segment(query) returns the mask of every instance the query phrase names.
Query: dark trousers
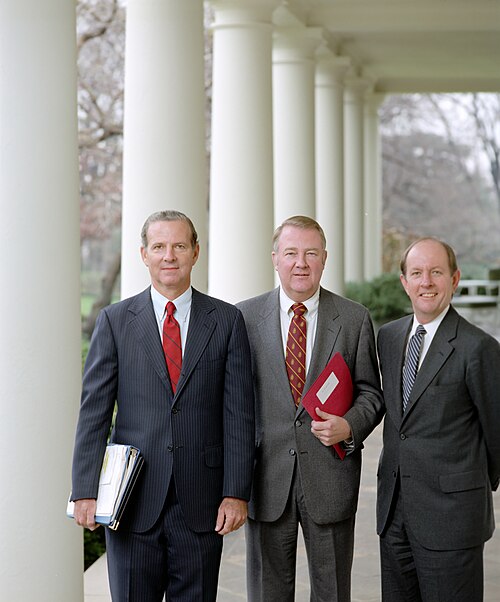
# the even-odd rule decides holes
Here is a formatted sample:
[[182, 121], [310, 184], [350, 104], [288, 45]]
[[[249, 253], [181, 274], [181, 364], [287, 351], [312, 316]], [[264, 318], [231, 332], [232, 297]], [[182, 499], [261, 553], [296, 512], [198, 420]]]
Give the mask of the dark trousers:
[[427, 549], [420, 545], [406, 523], [402, 496], [398, 494], [392, 513], [392, 520], [380, 540], [380, 548], [382, 583], [382, 602], [483, 602], [483, 545], [467, 549], [439, 551]]
[[214, 602], [216, 598], [223, 539], [217, 532], [195, 533], [187, 527], [172, 482], [168, 494], [164, 510], [157, 524], [150, 531], [143, 533], [123, 532], [106, 530], [108, 570], [111, 593], [113, 602], [161, 602], [164, 598], [168, 602]]
[[299, 523], [302, 529], [308, 561], [311, 590], [310, 601], [315, 602], [350, 602], [351, 574], [353, 555], [354, 529], [355, 517], [333, 524], [319, 525], [312, 520], [307, 512], [299, 477], [295, 476], [288, 502], [283, 514], [276, 522], [262, 522], [248, 519], [246, 529], [247, 555], [247, 589], [249, 602], [294, 602], [295, 596], [296, 563], [298, 528]]

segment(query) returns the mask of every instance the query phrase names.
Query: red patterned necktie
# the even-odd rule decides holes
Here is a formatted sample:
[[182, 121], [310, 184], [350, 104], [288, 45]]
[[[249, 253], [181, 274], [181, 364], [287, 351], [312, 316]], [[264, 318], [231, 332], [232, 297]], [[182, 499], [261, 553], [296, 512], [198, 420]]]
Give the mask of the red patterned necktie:
[[308, 310], [303, 303], [295, 303], [291, 308], [294, 313], [290, 324], [287, 341], [286, 350], [286, 366], [292, 394], [297, 407], [300, 402], [305, 383], [306, 369], [306, 321], [303, 314]]
[[175, 393], [181, 370], [182, 362], [182, 355], [180, 331], [179, 324], [173, 315], [176, 309], [172, 302], [168, 302], [166, 306], [166, 315], [163, 326], [163, 348], [172, 387], [173, 392]]

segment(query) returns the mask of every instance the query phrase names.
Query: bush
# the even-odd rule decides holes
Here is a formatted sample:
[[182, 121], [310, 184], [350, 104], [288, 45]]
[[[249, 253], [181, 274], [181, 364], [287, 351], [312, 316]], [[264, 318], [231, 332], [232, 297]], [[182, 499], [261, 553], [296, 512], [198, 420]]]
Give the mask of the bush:
[[104, 527], [99, 527], [94, 531], [84, 530], [84, 571], [88, 568], [106, 551]]
[[349, 298], [362, 304], [368, 308], [374, 322], [379, 325], [401, 317], [411, 312], [411, 308], [409, 300], [401, 284], [397, 274], [383, 274], [368, 282], [356, 283], [347, 283], [346, 288], [346, 296]]

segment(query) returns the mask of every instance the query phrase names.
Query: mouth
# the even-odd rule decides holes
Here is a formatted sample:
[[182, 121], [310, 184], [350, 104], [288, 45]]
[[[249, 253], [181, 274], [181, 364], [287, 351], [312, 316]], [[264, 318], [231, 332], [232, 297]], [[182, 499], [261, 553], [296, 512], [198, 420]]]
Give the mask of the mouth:
[[432, 299], [436, 297], [437, 295], [437, 293], [422, 293], [421, 292], [420, 297], [427, 299]]

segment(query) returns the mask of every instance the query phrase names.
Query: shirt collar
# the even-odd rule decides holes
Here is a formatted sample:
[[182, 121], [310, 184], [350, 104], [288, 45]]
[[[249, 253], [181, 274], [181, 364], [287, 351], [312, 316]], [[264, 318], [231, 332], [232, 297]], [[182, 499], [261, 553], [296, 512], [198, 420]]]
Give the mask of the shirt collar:
[[[320, 288], [318, 288], [316, 292], [308, 299], [303, 302], [307, 309], [308, 315], [310, 316], [312, 312], [316, 311], [318, 309], [319, 303]], [[296, 302], [289, 298], [280, 285], [279, 300], [280, 298], [280, 308], [285, 314], [289, 314], [292, 305]]]
[[[426, 337], [428, 334], [432, 338], [436, 332], [438, 328], [450, 308], [450, 304], [435, 318], [430, 322], [423, 325], [426, 332]], [[410, 336], [414, 334], [419, 324], [420, 324], [414, 315], [413, 319], [412, 328], [410, 334]]]
[[176, 317], [179, 322], [185, 318], [189, 312], [191, 306], [192, 296], [192, 287], [190, 287], [176, 299], [169, 299], [165, 297], [153, 286], [151, 286], [151, 297], [155, 313], [159, 321], [163, 319], [167, 302], [170, 301], [174, 302], [176, 309]]

